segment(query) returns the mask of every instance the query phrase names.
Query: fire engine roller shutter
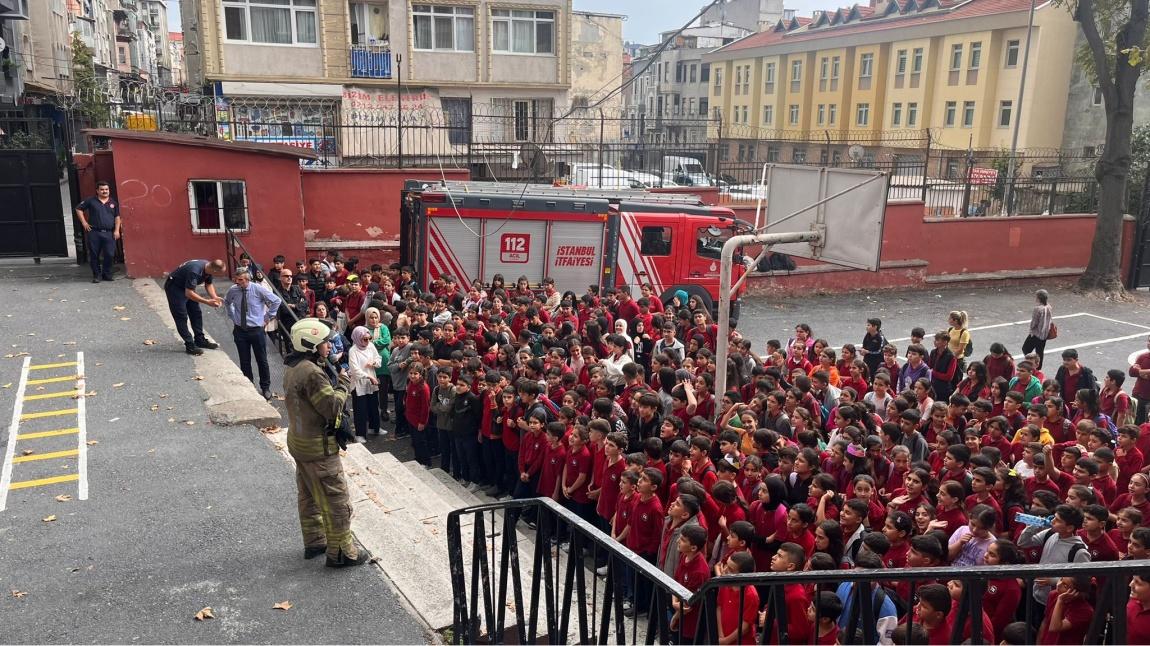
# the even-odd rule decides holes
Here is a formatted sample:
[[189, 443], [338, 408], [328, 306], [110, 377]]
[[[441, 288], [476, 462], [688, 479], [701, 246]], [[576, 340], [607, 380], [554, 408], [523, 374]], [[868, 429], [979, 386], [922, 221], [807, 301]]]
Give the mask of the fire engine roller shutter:
[[479, 276], [481, 240], [475, 233], [482, 233], [483, 220], [473, 218], [439, 217], [429, 218], [428, 255], [429, 278], [433, 280], [443, 275], [452, 275], [464, 286]]
[[561, 292], [569, 290], [581, 295], [586, 290], [588, 285], [599, 284], [602, 260], [603, 226], [602, 222], [567, 222], [557, 221], [552, 223], [547, 262], [546, 274], [555, 279], [557, 289]]
[[483, 278], [488, 281], [496, 273], [502, 274], [508, 283], [512, 283], [520, 276], [526, 276], [532, 285], [539, 283], [544, 275], [547, 227], [547, 222], [543, 220], [506, 220], [492, 218], [487, 220], [486, 236], [483, 240], [484, 253], [483, 260]]

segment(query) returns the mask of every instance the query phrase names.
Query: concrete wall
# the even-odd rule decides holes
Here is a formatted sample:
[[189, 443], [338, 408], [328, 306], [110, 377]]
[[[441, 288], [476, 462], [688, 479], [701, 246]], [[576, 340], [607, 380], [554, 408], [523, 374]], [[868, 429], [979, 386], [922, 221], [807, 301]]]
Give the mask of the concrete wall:
[[323, 56], [320, 47], [267, 45], [257, 44], [223, 43], [222, 48], [227, 74], [248, 76], [323, 77]]
[[126, 270], [130, 277], [159, 277], [189, 258], [222, 258], [226, 251], [224, 234], [196, 235], [192, 234], [187, 181], [195, 179], [242, 180], [246, 182], [250, 232], [240, 237], [258, 262], [267, 262], [280, 252], [290, 258], [302, 258], [304, 253], [302, 197], [300, 191], [300, 169], [296, 158], [142, 141], [114, 140], [113, 149], [116, 190], [121, 206]]
[[[1099, 151], [1105, 142], [1106, 121], [1105, 108], [1100, 100], [1099, 105], [1094, 105], [1094, 94], [1095, 86], [1081, 66], [1075, 65], [1071, 75], [1067, 103], [1066, 117], [1061, 148], [1072, 155], [1081, 154], [1086, 146]], [[1137, 83], [1134, 102], [1134, 123], [1136, 127], [1150, 123], [1150, 88], [1144, 80]], [[1084, 39], [1080, 34], [1075, 47], [1083, 46]]]
[[[603, 98], [602, 89], [617, 83], [623, 67], [622, 17], [574, 11], [571, 18], [571, 87], [569, 95], [572, 104], [581, 99], [587, 103]], [[623, 92], [598, 106], [604, 113], [613, 117], [619, 114], [623, 104]], [[598, 128], [587, 122], [581, 122], [579, 128], [571, 128], [573, 136], [586, 140], [598, 136]], [[604, 134], [607, 140], [614, 141], [620, 137], [621, 121], [613, 119], [607, 122]]]
[[[844, 292], [865, 289], [917, 288], [940, 284], [1009, 280], [1072, 280], [1082, 273], [1089, 259], [1096, 219], [1093, 214], [975, 218], [923, 218], [923, 202], [908, 200], [888, 204], [883, 235], [880, 271], [870, 272], [844, 269], [796, 258], [797, 269], [794, 273], [755, 274], [747, 280], [751, 293], [794, 294], [821, 292]], [[1128, 217], [1123, 228], [1123, 276], [1127, 275], [1130, 254], [1135, 238], [1135, 221]], [[754, 206], [732, 206], [739, 217], [753, 222]]]

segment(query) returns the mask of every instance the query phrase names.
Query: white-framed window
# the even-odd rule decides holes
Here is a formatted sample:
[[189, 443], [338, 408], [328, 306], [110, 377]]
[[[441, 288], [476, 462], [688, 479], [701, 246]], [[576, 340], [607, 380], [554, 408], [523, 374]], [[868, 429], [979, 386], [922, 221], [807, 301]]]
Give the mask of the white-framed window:
[[860, 63], [859, 67], [860, 71], [859, 76], [860, 79], [868, 79], [872, 77], [873, 71], [873, 65], [874, 57], [873, 53], [868, 53], [860, 55]]
[[412, 14], [415, 49], [429, 51], [463, 51], [470, 52], [475, 50], [474, 35], [474, 7], [421, 5], [412, 5]]
[[954, 44], [952, 47], [950, 63], [950, 71], [958, 71], [962, 69], [963, 49], [963, 44]]
[[223, 0], [226, 41], [281, 45], [298, 45], [315, 46], [317, 42], [317, 15], [316, 0]]
[[945, 103], [944, 116], [944, 123], [945, 127], [954, 127], [956, 122], [957, 114], [957, 103], [954, 101], [948, 101]]
[[743, 66], [735, 66], [735, 77], [733, 89], [733, 93], [736, 95], [740, 94], [741, 90], [741, 86], [743, 82]]
[[749, 94], [750, 92], [751, 69], [751, 65], [745, 65], [744, 68], [742, 94]]
[[550, 55], [554, 54], [555, 11], [544, 11], [492, 9], [492, 27], [493, 51], [505, 53]]
[[869, 116], [870, 108], [869, 103], [858, 103], [856, 109], [856, 125], [864, 127], [869, 126]]
[[998, 127], [1009, 127], [1011, 123], [1012, 113], [1012, 101], [1008, 100], [1000, 101], [998, 120]]
[[200, 234], [224, 233], [227, 228], [235, 232], [247, 232], [249, 228], [248, 207], [245, 182], [241, 180], [191, 180], [187, 183], [192, 232]]
[[830, 104], [828, 112], [828, 123], [832, 126], [836, 124], [837, 118], [837, 104]]
[[969, 55], [969, 70], [977, 70], [980, 68], [981, 58], [981, 42], [971, 43]]
[[908, 128], [914, 128], [917, 124], [918, 109], [917, 102], [909, 102], [907, 105], [907, 113], [906, 124]]
[[907, 50], [898, 50], [896, 57], [896, 75], [902, 75], [906, 73], [908, 57], [907, 56]]
[[821, 126], [825, 124], [826, 108], [826, 104], [819, 104], [817, 107], [817, 125]]
[[713, 93], [721, 95], [722, 91], [722, 74], [723, 68], [719, 67], [715, 67], [713, 75], [714, 79], [714, 88]]
[[969, 128], [973, 127], [975, 116], [975, 101], [965, 101], [963, 104], [963, 120], [962, 124], [964, 128]]
[[789, 125], [798, 125], [799, 121], [800, 114], [800, 110], [799, 105], [795, 104], [791, 104], [789, 107]]
[[689, 83], [697, 83], [697, 64], [691, 64], [689, 67]]
[[773, 106], [768, 105], [763, 107], [763, 125], [773, 125]]
[[901, 125], [902, 113], [902, 103], [897, 102], [892, 105], [891, 122], [892, 127], [898, 127]]
[[922, 70], [924, 49], [920, 47], [918, 48], [914, 48], [912, 54], [912, 66], [911, 70], [912, 74], [919, 74]]
[[1019, 61], [1020, 41], [1018, 40], [1008, 40], [1005, 49], [1005, 67], [1010, 68], [1017, 66]]
[[831, 63], [831, 78], [832, 82], [837, 81], [840, 75], [840, 56], [833, 56]]
[[773, 61], [765, 64], [764, 75], [764, 89], [765, 93], [769, 94], [774, 93], [776, 76], [776, 65]]
[[1099, 86], [1094, 86], [1092, 94], [1092, 105], [1097, 106], [1103, 106], [1103, 95]]
[[801, 86], [802, 70], [802, 61], [796, 60], [791, 62], [791, 75], [790, 88], [791, 92], [798, 92]]
[[829, 77], [829, 57], [822, 57], [820, 61], [820, 80], [825, 82]]

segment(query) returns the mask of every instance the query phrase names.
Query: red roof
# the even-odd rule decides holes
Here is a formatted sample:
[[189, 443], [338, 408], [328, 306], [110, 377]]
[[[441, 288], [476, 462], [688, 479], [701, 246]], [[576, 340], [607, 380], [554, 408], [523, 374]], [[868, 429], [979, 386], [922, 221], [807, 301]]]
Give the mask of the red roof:
[[[838, 37], [843, 35], [874, 32], [891, 29], [897, 29], [945, 21], [999, 14], [1020, 12], [1029, 10], [1031, 0], [938, 0], [941, 9], [932, 8], [922, 12], [901, 13], [884, 18], [881, 5], [875, 9], [864, 6], [857, 7], [862, 19], [814, 29], [803, 28], [811, 22], [811, 18], [798, 18], [799, 28], [788, 31], [778, 31], [770, 30], [753, 34], [717, 50], [723, 52], [739, 51], [777, 44]], [[902, 11], [913, 0], [895, 0]], [[916, 2], [920, 7], [926, 0]]]

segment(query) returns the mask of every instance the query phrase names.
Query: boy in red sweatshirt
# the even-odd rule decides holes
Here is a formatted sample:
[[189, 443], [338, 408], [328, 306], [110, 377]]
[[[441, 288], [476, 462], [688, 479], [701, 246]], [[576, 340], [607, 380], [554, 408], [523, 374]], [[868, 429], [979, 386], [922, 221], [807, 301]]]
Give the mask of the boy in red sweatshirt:
[[[703, 553], [707, 540], [707, 530], [697, 525], [691, 525], [683, 528], [678, 540], [679, 561], [674, 573], [674, 579], [693, 593], [700, 589], [710, 576], [709, 567]], [[672, 631], [681, 631], [682, 639], [676, 643], [694, 643], [698, 620], [699, 608], [688, 606], [679, 597], [672, 597], [672, 608], [674, 614], [669, 625]]]
[[408, 387], [404, 399], [404, 414], [411, 431], [411, 440], [415, 458], [423, 466], [430, 467], [430, 452], [428, 448], [427, 429], [430, 413], [430, 389], [425, 379], [425, 368], [420, 364], [413, 364], [408, 371]]

